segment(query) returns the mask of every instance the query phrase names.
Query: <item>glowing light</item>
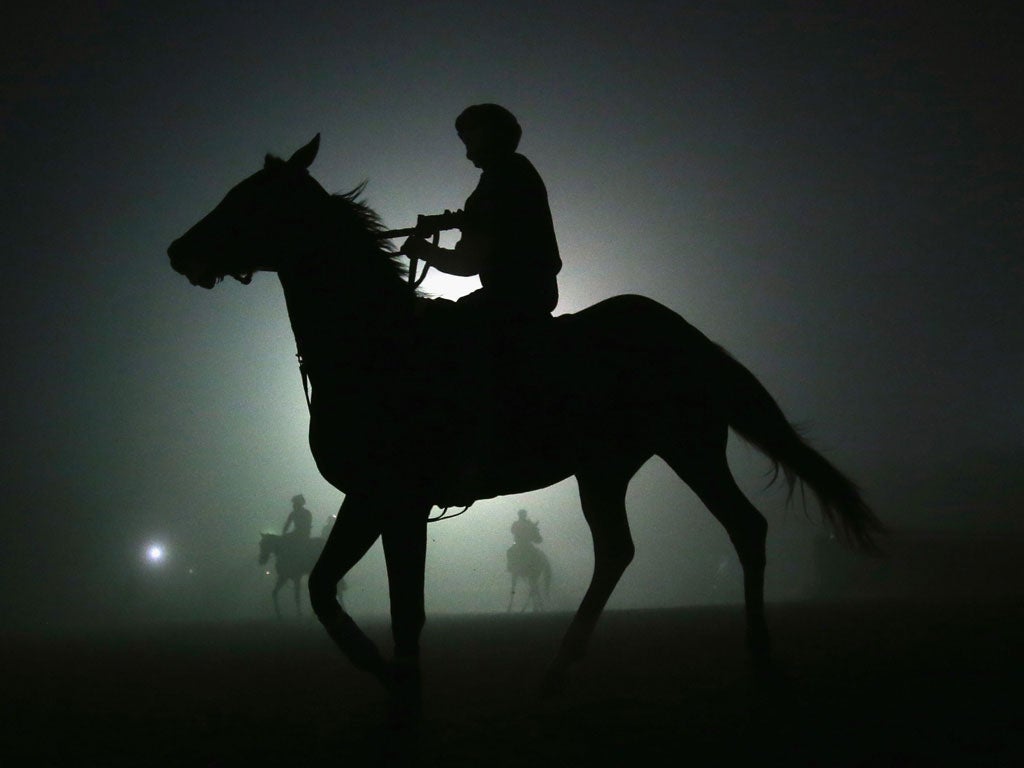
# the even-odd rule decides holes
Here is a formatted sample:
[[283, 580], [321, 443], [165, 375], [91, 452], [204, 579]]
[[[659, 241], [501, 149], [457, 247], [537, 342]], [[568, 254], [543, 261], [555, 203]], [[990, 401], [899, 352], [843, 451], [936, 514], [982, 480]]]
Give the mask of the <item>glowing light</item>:
[[150, 544], [146, 549], [146, 559], [153, 564], [158, 564], [164, 561], [166, 554], [165, 549], [160, 544]]

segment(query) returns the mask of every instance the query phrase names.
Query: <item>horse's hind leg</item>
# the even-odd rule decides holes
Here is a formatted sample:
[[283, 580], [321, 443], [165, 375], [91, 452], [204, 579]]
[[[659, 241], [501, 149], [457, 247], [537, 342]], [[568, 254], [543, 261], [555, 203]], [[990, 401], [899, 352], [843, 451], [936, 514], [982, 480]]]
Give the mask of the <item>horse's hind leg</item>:
[[688, 440], [685, 445], [658, 452], [668, 465], [691, 487], [712, 514], [725, 528], [736, 550], [743, 569], [745, 606], [747, 627], [746, 638], [747, 646], [757, 667], [762, 668], [768, 664], [770, 653], [770, 642], [764, 610], [764, 574], [766, 561], [765, 548], [768, 523], [738, 487], [727, 463], [726, 452], [727, 428], [723, 428], [704, 434], [704, 441]]
[[576, 473], [583, 512], [592, 534], [594, 550], [594, 570], [589, 587], [569, 627], [556, 658], [545, 679], [545, 692], [551, 693], [561, 687], [568, 668], [585, 655], [587, 645], [607, 601], [626, 568], [632, 560], [635, 550], [625, 510], [625, 494], [630, 479], [639, 465], [627, 467], [597, 468]]

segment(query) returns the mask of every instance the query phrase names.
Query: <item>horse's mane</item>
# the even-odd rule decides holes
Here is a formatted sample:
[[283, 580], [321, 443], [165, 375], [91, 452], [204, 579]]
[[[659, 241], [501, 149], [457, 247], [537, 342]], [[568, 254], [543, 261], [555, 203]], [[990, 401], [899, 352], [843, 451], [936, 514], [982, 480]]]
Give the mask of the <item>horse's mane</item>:
[[[328, 198], [330, 208], [338, 213], [331, 220], [337, 224], [339, 237], [351, 251], [345, 254], [361, 256], [363, 264], [368, 270], [380, 269], [385, 276], [403, 278], [407, 270], [389, 240], [383, 237], [384, 227], [378, 214], [366, 204], [362, 197], [369, 180], [365, 180], [347, 192], [330, 194]], [[273, 154], [266, 154], [265, 169], [272, 170], [287, 167], [287, 162]]]
[[347, 244], [359, 252], [368, 255], [371, 264], [386, 266], [394, 276], [405, 277], [406, 267], [390, 241], [382, 236], [385, 229], [379, 216], [364, 200], [362, 196], [368, 182], [364, 181], [348, 192], [330, 194], [330, 206], [338, 212], [337, 220], [343, 228]]

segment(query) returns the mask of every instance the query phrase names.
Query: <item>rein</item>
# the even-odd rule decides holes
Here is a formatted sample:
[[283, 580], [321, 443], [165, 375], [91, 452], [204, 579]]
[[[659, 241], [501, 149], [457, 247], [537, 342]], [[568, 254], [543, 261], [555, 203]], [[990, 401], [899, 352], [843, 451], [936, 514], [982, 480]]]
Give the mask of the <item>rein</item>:
[[[426, 237], [431, 237], [431, 241], [435, 248], [439, 246], [440, 231], [462, 228], [464, 216], [463, 211], [453, 211], [446, 210], [443, 214], [433, 215], [418, 215], [415, 227], [383, 231], [378, 234], [379, 239], [388, 239], [413, 236]], [[410, 255], [409, 260], [408, 282], [412, 290], [418, 289], [428, 273], [430, 265], [425, 262], [422, 273], [417, 277], [419, 259]]]
[[464, 507], [459, 511], [451, 514], [447, 513], [450, 507], [444, 507], [441, 513], [435, 517], [427, 517], [427, 523], [437, 522], [439, 521], [451, 519], [462, 515], [472, 506], [472, 502]]
[[[410, 257], [408, 276], [408, 280], [410, 288], [414, 292], [418, 289], [425, 278], [430, 268], [429, 263], [425, 261], [423, 270], [418, 279], [416, 275], [418, 267], [418, 259], [414, 257]], [[431, 243], [436, 247], [439, 245], [439, 238], [440, 232], [435, 232], [432, 237]]]

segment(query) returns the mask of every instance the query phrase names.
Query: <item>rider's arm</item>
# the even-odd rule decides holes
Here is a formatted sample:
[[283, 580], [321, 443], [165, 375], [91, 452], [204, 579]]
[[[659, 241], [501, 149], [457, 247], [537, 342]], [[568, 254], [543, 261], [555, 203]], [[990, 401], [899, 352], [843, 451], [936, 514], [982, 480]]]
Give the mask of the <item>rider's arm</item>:
[[481, 232], [465, 232], [454, 249], [447, 249], [436, 246], [421, 238], [410, 237], [400, 249], [403, 254], [424, 260], [431, 266], [447, 274], [467, 277], [477, 275], [488, 258], [490, 251], [490, 239]]
[[447, 274], [468, 277], [478, 275], [491, 258], [493, 238], [496, 230], [497, 207], [488, 197], [476, 199], [471, 209], [457, 212], [461, 237], [454, 249], [441, 248], [420, 237], [415, 236], [409, 237], [400, 249], [401, 254], [425, 260], [429, 265]]

